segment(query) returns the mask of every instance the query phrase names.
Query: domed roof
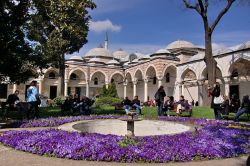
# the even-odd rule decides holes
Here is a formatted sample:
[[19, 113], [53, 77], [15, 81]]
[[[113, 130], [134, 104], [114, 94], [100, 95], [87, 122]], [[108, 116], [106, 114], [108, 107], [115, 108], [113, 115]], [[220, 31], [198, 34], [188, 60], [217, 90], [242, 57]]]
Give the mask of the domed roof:
[[85, 57], [99, 57], [97, 56], [106, 57], [112, 57], [112, 55], [109, 50], [108, 50], [104, 48], [100, 47], [98, 48], [94, 48], [88, 51], [85, 55]]
[[166, 49], [160, 49], [155, 52], [157, 54], [158, 54], [171, 53]]
[[139, 61], [138, 60], [140, 59], [135, 59], [131, 62], [129, 63], [138, 63]]
[[73, 56], [68, 59], [72, 60], [83, 60], [82, 57], [78, 56]]
[[125, 51], [121, 50], [123, 49], [118, 49], [120, 50], [114, 52], [113, 54], [114, 58], [121, 59], [122, 59], [128, 56], [129, 54]]
[[139, 60], [145, 60], [150, 59], [150, 54], [146, 54], [146, 55], [140, 57]]
[[247, 43], [242, 44], [239, 48], [239, 50], [242, 49], [250, 48], [250, 41], [245, 42]]
[[169, 44], [166, 48], [166, 49], [170, 49], [183, 48], [192, 48], [196, 46], [190, 42], [182, 40], [178, 40], [176, 41], [175, 41]]
[[119, 62], [113, 59], [113, 60], [108, 61], [107, 64], [110, 65], [118, 65], [119, 63]]
[[101, 58], [97, 58], [95, 57], [93, 58], [92, 58], [87, 62], [92, 63], [104, 63]]

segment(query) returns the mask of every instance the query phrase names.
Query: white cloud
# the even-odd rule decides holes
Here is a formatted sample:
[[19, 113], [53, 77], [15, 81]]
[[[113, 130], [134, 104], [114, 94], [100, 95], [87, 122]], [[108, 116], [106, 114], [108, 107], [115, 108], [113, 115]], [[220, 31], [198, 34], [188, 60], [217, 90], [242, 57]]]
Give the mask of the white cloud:
[[120, 31], [122, 27], [120, 25], [116, 25], [111, 22], [111, 21], [107, 19], [108, 20], [98, 21], [90, 21], [89, 26], [90, 30], [98, 33], [100, 32], [107, 31], [119, 32]]

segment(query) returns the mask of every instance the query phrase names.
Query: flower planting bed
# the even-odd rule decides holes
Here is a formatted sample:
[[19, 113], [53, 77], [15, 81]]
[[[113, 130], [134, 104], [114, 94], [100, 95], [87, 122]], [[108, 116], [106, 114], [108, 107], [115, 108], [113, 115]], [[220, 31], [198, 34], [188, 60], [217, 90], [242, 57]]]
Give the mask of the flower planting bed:
[[[250, 148], [250, 126], [237, 123], [232, 123], [225, 121], [219, 121], [200, 119], [195, 119], [175, 117], [160, 117], [159, 120], [165, 120], [186, 123], [203, 126], [202, 128], [196, 131], [183, 133], [174, 135], [147, 136], [141, 137], [136, 137], [133, 139], [127, 139], [121, 136], [84, 133], [62, 131], [57, 129], [47, 129], [32, 131], [23, 130], [21, 131], [6, 131], [0, 133], [0, 142], [5, 145], [20, 150], [40, 155], [79, 160], [109, 161], [122, 162], [158, 162], [181, 161], [227, 158], [233, 157], [248, 153]], [[87, 119], [99, 119], [120, 118], [117, 116], [94, 116], [90, 117], [84, 117], [52, 118], [30, 121], [22, 124], [21, 127], [56, 126], [66, 123]]]

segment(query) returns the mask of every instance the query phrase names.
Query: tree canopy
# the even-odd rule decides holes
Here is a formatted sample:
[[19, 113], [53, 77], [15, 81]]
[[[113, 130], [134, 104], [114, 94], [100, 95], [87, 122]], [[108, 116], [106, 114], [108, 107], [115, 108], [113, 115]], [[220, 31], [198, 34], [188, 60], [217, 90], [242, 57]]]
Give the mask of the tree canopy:
[[1, 53], [0, 68], [1, 78], [9, 77], [11, 82], [20, 81], [18, 80], [24, 81], [31, 77], [38, 76], [38, 68], [45, 68], [50, 66], [57, 67], [61, 70], [60, 76], [64, 77], [64, 68], [65, 54], [70, 54], [78, 50], [87, 42], [88, 24], [90, 17], [88, 13], [88, 9], [92, 9], [96, 7], [92, 0], [14, 0], [3, 0], [1, 3], [0, 45]]

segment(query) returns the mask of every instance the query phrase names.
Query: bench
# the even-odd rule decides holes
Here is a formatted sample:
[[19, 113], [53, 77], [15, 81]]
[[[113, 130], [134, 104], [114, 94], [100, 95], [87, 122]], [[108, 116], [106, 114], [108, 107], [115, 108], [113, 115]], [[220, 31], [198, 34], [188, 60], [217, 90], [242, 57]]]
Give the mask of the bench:
[[188, 113], [188, 117], [191, 117], [192, 115], [192, 107], [190, 106], [191, 107], [187, 110], [183, 110], [182, 113], [178, 114], [177, 111], [177, 106], [178, 105], [174, 104], [174, 108], [172, 109], [167, 108], [163, 108], [163, 114], [169, 116], [170, 116], [170, 112], [174, 113], [178, 116], [184, 112], [187, 112]]
[[[6, 102], [0, 102], [1, 113], [2, 119], [6, 119], [7, 118], [9, 113], [11, 112], [15, 112], [22, 113], [18, 111], [20, 111], [18, 108], [11, 106]], [[29, 103], [25, 102], [21, 102], [19, 103], [23, 106], [21, 107], [24, 107], [27, 111], [30, 107]]]
[[[114, 103], [116, 104], [111, 105], [115, 107], [115, 111], [125, 111], [124, 106], [123, 104], [119, 103]], [[135, 111], [136, 109], [133, 107], [131, 107], [131, 111]], [[141, 115], [141, 112], [140, 113]]]

